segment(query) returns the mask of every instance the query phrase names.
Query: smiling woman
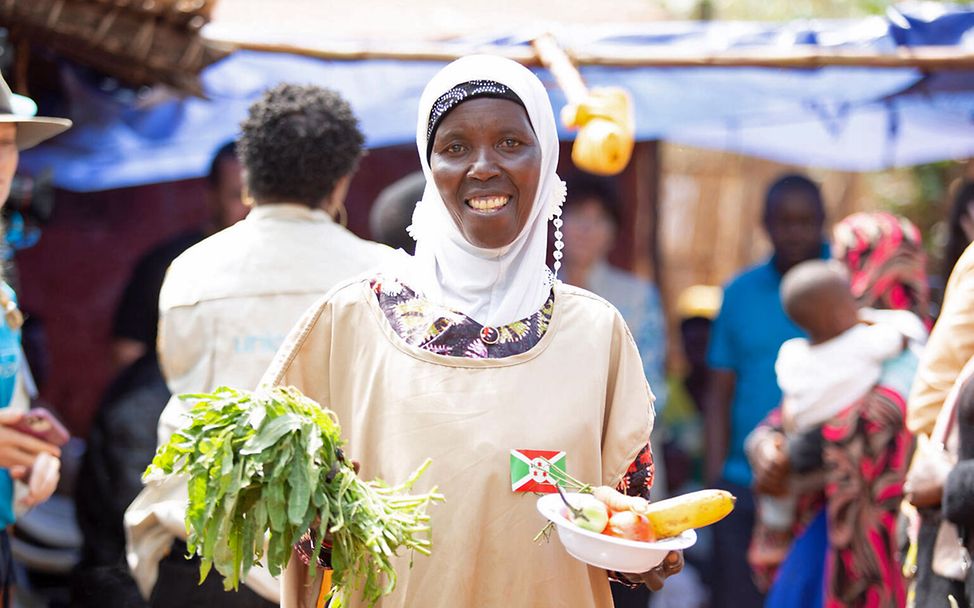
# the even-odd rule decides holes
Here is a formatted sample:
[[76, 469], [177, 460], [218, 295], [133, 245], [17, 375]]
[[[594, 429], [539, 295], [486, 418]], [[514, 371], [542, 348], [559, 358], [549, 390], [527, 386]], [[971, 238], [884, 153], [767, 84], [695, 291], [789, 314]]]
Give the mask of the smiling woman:
[[457, 226], [471, 244], [488, 249], [497, 249], [509, 245], [522, 231], [530, 216], [540, 176], [541, 156], [537, 140], [523, 106], [507, 99], [479, 98], [461, 104], [440, 122], [433, 139], [430, 167], [438, 191]]
[[[397, 558], [398, 587], [382, 602], [382, 607], [510, 606], [512, 601], [539, 607], [609, 608], [612, 604], [608, 575], [570, 557], [558, 543], [537, 545], [532, 540], [544, 522], [535, 511], [535, 492], [554, 492], [533, 457], [566, 459], [566, 467], [581, 480], [620, 488], [635, 496], [647, 496], [654, 475], [649, 441], [654, 403], [634, 344], [620, 314], [608, 303], [587, 291], [559, 283], [546, 264], [550, 221], [559, 237], [565, 188], [557, 174], [558, 142], [552, 108], [542, 83], [526, 68], [498, 57], [471, 56], [452, 63], [433, 78], [421, 97], [416, 142], [427, 183], [410, 230], [417, 242], [415, 257], [404, 256], [371, 277], [339, 288], [304, 316], [263, 380], [268, 384], [291, 385], [338, 413], [350, 457], [362, 462], [361, 475], [398, 482], [429, 456], [433, 462], [420, 484], [436, 484], [448, 499], [432, 511], [433, 556]], [[282, 606], [314, 606], [322, 585], [308, 580], [308, 569], [295, 560], [283, 577]], [[630, 582], [657, 588], [682, 566], [682, 557], [675, 553], [657, 570], [624, 575]], [[308, 556], [309, 537], [297, 547], [297, 556]]]

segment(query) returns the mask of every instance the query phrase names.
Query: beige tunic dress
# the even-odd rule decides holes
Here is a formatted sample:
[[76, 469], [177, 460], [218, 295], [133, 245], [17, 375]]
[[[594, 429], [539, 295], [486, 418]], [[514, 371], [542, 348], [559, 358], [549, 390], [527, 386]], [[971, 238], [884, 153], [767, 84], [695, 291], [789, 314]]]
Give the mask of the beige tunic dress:
[[[410, 570], [408, 554], [398, 560], [399, 586], [379, 604], [384, 608], [525, 607], [609, 607], [612, 603], [606, 573], [570, 558], [556, 539], [537, 545], [532, 539], [545, 523], [536, 510], [536, 495], [512, 493], [509, 466], [510, 449], [564, 450], [567, 454], [567, 470], [581, 480], [615, 486], [649, 437], [653, 422], [653, 399], [634, 343], [619, 312], [604, 300], [584, 290], [557, 284], [551, 325], [539, 343], [527, 352], [501, 359], [469, 359], [438, 355], [406, 344], [391, 329], [366, 281], [341, 286], [312, 309], [293, 332], [264, 379], [264, 383], [291, 385], [338, 413], [350, 457], [362, 462], [361, 476], [400, 482], [428, 457], [434, 460], [417, 489], [438, 485], [447, 501], [432, 507], [433, 556], [416, 556]], [[314, 606], [321, 583], [308, 580], [306, 568], [295, 558], [283, 577], [282, 606], [289, 608]]]

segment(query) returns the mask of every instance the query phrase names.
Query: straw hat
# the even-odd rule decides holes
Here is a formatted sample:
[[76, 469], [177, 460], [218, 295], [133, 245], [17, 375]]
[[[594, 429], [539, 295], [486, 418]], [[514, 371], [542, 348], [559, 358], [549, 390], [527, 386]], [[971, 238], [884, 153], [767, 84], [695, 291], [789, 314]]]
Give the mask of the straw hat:
[[0, 76], [0, 123], [13, 123], [17, 125], [16, 136], [16, 143], [18, 150], [26, 150], [68, 129], [73, 124], [70, 120], [62, 118], [32, 116], [30, 111], [25, 109], [25, 105], [34, 106], [27, 98], [13, 95], [5, 81]]

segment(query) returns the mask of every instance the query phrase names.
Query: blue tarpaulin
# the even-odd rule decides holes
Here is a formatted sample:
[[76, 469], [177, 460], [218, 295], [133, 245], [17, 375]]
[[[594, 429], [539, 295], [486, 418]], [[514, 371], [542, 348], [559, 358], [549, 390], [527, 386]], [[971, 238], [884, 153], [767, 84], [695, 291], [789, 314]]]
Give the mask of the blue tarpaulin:
[[[663, 139], [698, 146], [728, 150], [797, 164], [860, 171], [974, 156], [974, 71], [950, 70], [927, 72], [912, 68], [827, 67], [812, 69], [740, 67], [623, 68], [587, 66], [581, 70], [589, 86], [623, 86], [633, 94], [639, 140]], [[209, 99], [172, 98], [150, 102], [103, 91], [69, 67], [62, 71], [76, 126], [61, 137], [23, 155], [22, 166], [33, 171], [52, 166], [57, 186], [81, 192], [197, 177], [205, 173], [213, 150], [234, 136], [249, 104], [266, 88], [280, 82], [315, 83], [336, 89], [349, 100], [361, 121], [370, 148], [413, 142], [418, 97], [441, 63], [390, 60], [329, 61], [286, 54], [239, 51], [204, 71], [202, 80]], [[557, 34], [574, 45], [608, 49], [614, 46], [697, 50], [703, 53], [742, 49], [774, 52], [791, 48], [851, 49], [885, 52], [912, 46], [945, 46], [969, 53], [974, 51], [974, 8], [923, 5], [913, 12], [889, 11], [887, 15], [852, 21], [809, 21], [781, 24], [734, 22], [674, 22], [565, 29]], [[565, 99], [549, 75], [540, 70], [557, 111]], [[529, 41], [512, 36], [488, 42], [519, 47]]]

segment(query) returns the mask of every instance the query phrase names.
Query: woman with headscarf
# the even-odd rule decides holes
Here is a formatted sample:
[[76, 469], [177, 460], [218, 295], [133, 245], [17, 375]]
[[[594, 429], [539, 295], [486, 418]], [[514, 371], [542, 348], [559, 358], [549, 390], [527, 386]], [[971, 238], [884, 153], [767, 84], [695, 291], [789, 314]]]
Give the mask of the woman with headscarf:
[[[748, 438], [747, 449], [755, 474], [756, 491], [778, 496], [788, 488], [798, 495], [799, 514], [791, 531], [793, 540], [782, 563], [762, 561], [761, 556], [775, 554], [766, 544], [775, 542], [775, 535], [760, 527], [755, 532], [749, 556], [757, 578], [769, 588], [766, 606], [847, 607], [879, 608], [904, 606], [907, 594], [897, 557], [896, 525], [912, 439], [905, 425], [905, 402], [919, 361], [916, 347], [884, 362], [882, 374], [875, 388], [823, 425], [816, 455], [822, 463], [813, 470], [799, 474], [790, 472], [789, 456], [782, 447], [780, 407]], [[898, 328], [917, 343], [923, 343], [929, 323], [925, 260], [919, 230], [906, 219], [882, 212], [853, 214], [834, 227], [833, 256], [848, 269], [852, 292], [860, 304], [862, 318], [880, 320], [885, 310], [904, 310], [914, 313], [915, 317], [887, 317], [913, 320]]]
[[[535, 511], [535, 494], [546, 478], [542, 468], [522, 477], [515, 472], [519, 461], [542, 454], [565, 459], [565, 468], [580, 479], [646, 496], [653, 479], [648, 439], [653, 423], [653, 399], [634, 343], [620, 314], [600, 297], [556, 281], [546, 264], [550, 220], [556, 225], [556, 260], [561, 258], [559, 213], [566, 189], [556, 174], [558, 143], [552, 109], [543, 85], [529, 70], [507, 59], [473, 55], [446, 66], [427, 86], [421, 98], [416, 141], [427, 184], [410, 229], [417, 243], [415, 255], [368, 279], [353, 281], [333, 291], [295, 328], [265, 378], [265, 383], [292, 385], [338, 413], [351, 457], [361, 462], [361, 475], [402, 481], [429, 456], [434, 462], [419, 484], [437, 485], [448, 500], [432, 509], [433, 556], [399, 556], [397, 589], [380, 603], [383, 607], [524, 606], [611, 607], [607, 573], [571, 558], [557, 542], [537, 545], [532, 540], [544, 522]], [[308, 581], [308, 568], [294, 558], [283, 576], [282, 599], [284, 607], [313, 606], [321, 591], [321, 579]], [[624, 578], [655, 588], [682, 566], [682, 556], [672, 552], [658, 569]]]

